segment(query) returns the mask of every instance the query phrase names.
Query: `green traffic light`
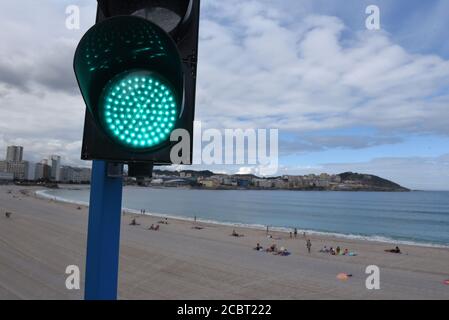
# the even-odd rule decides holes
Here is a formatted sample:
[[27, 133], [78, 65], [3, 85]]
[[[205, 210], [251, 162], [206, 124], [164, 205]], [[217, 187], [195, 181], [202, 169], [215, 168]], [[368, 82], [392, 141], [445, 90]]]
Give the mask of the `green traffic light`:
[[154, 73], [142, 71], [135, 71], [120, 74], [112, 79], [104, 89], [100, 102], [99, 115], [107, 134], [115, 141], [126, 147], [134, 149], [146, 149], [158, 146], [168, 140], [171, 132], [175, 128], [175, 124], [178, 117], [178, 105], [174, 91], [170, 84], [161, 77]]

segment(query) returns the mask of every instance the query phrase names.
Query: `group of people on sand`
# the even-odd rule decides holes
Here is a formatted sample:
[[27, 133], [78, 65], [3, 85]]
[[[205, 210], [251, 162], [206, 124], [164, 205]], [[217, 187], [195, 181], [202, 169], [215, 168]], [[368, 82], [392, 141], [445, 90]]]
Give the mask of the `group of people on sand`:
[[273, 244], [269, 247], [264, 250], [260, 243], [257, 243], [256, 248], [255, 246], [254, 250], [259, 251], [263, 251], [269, 253], [271, 253], [275, 255], [286, 256], [290, 255], [290, 253], [285, 247], [281, 247], [278, 249], [276, 244]]
[[354, 252], [350, 251], [347, 248], [343, 250], [338, 245], [336, 248], [324, 246], [319, 252], [324, 253], [328, 253], [331, 255], [338, 255], [349, 256], [353, 256], [358, 255]]
[[[299, 237], [298, 236], [298, 230], [299, 229], [295, 228], [294, 227], [293, 232], [288, 233], [290, 234], [290, 237], [291, 239]], [[307, 237], [306, 232], [303, 232], [303, 238], [306, 238]]]
[[[159, 224], [155, 225], [153, 224], [147, 229], [150, 230], [158, 231], [160, 228]], [[134, 226], [138, 226], [141, 224], [137, 223], [136, 218], [133, 218], [130, 223], [129, 225]], [[167, 222], [166, 222], [167, 224], [169, 223]]]
[[[255, 246], [254, 250], [259, 251], [263, 251], [275, 254], [277, 255], [286, 256], [292, 254], [284, 247], [282, 247], [278, 249], [276, 244], [274, 243], [269, 247], [264, 250], [260, 243], [257, 243], [256, 248]], [[311, 251], [312, 244], [310, 239], [307, 239], [306, 243], [306, 247], [310, 255]]]
[[261, 243], [257, 243], [256, 247], [253, 250], [260, 251], [271, 253], [275, 255], [283, 256], [287, 256], [291, 254], [290, 253], [287, 249], [287, 248], [282, 247], [278, 248], [276, 244], [274, 242], [272, 245], [265, 249], [259, 244]]
[[163, 224], [168, 225], [169, 223], [168, 222], [168, 218], [164, 218], [166, 219], [159, 221], [160, 224]]

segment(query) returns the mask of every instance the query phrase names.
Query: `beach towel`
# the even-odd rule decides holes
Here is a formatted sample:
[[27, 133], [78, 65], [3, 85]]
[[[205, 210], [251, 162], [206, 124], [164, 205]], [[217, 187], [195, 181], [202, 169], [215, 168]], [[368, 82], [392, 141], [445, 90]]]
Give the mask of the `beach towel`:
[[344, 273], [340, 273], [336, 276], [337, 278], [338, 279], [342, 281], [345, 281], [349, 279], [349, 277], [353, 277], [351, 276], [353, 275]]

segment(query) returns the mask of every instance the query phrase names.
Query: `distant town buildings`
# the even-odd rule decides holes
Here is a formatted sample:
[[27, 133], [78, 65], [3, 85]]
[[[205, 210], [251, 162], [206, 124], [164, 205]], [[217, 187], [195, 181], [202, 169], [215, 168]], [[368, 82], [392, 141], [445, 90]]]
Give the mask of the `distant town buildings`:
[[313, 174], [305, 175], [286, 175], [278, 177], [258, 177], [254, 175], [239, 175], [215, 174], [209, 171], [199, 172], [168, 172], [166, 171], [162, 173], [155, 169], [153, 178], [149, 184], [156, 186], [164, 186], [168, 187], [189, 185], [195, 187], [210, 189], [262, 189], [297, 190], [336, 190], [345, 188], [339, 175], [332, 175], [325, 173], [318, 175]]
[[65, 166], [61, 166], [61, 157], [57, 155], [51, 155], [50, 160], [44, 159], [38, 163], [23, 160], [23, 152], [24, 148], [21, 146], [8, 146], [7, 148], [5, 160], [0, 160], [0, 182], [10, 181], [49, 181], [67, 183], [89, 183], [91, 178], [91, 168], [81, 168]]
[[[199, 171], [186, 170], [181, 172], [155, 169], [152, 178], [140, 183], [135, 178], [125, 176], [125, 184], [151, 185], [155, 187], [187, 187], [213, 189], [242, 189], [265, 190], [323, 190], [346, 191], [356, 190], [381, 191], [409, 191], [399, 185], [387, 180], [372, 175], [347, 172], [336, 175], [327, 173], [302, 175], [287, 175], [276, 177], [260, 177], [250, 174], [217, 174], [207, 170]], [[60, 156], [54, 154], [48, 159], [44, 159], [38, 163], [23, 160], [23, 146], [8, 146], [5, 160], [0, 160], [0, 183], [18, 181], [33, 182], [31, 181], [44, 182], [73, 183], [73, 184], [90, 183], [91, 177], [91, 169], [62, 165]]]

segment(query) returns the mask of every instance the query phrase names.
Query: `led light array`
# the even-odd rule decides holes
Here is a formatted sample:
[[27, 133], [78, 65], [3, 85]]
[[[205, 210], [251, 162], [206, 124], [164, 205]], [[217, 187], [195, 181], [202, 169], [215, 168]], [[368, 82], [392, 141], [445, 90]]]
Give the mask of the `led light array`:
[[153, 74], [133, 74], [131, 73], [114, 80], [112, 84], [107, 87], [104, 97], [102, 115], [107, 133], [115, 140], [128, 147], [139, 149], [151, 148], [160, 144], [167, 140], [175, 125], [178, 114], [178, 110], [175, 96], [170, 86], [159, 79]]

